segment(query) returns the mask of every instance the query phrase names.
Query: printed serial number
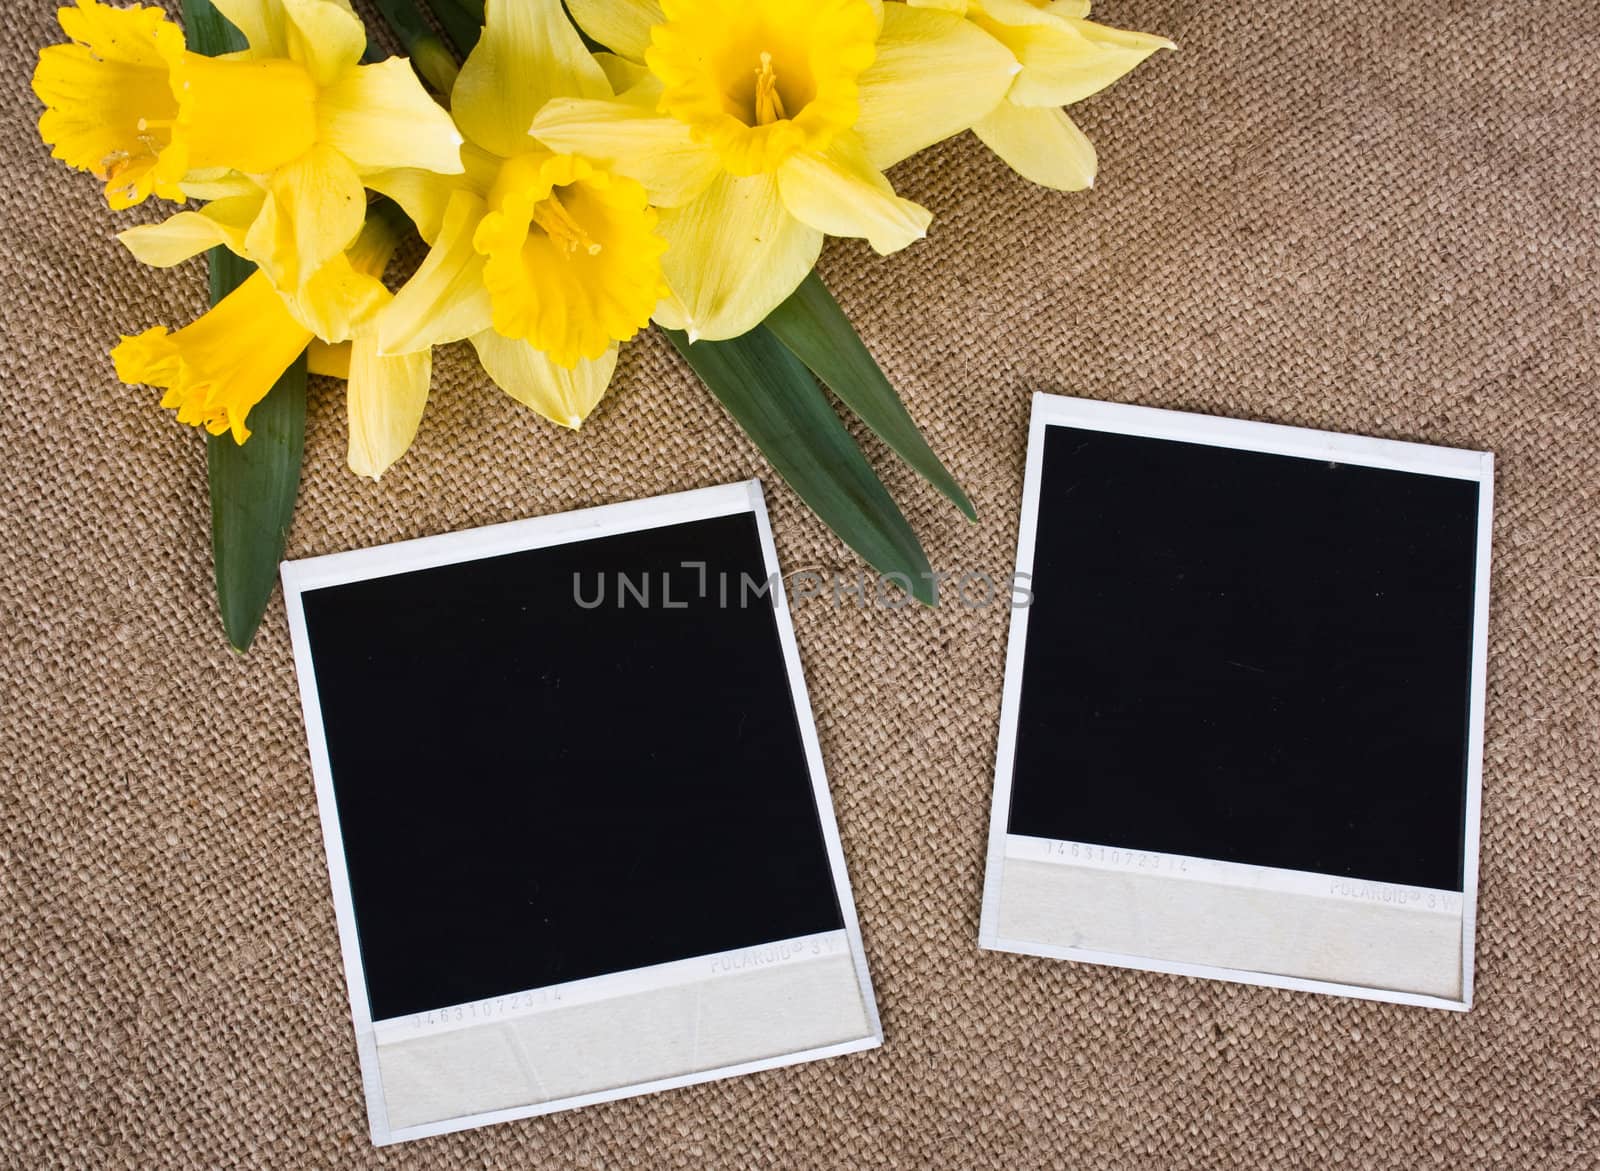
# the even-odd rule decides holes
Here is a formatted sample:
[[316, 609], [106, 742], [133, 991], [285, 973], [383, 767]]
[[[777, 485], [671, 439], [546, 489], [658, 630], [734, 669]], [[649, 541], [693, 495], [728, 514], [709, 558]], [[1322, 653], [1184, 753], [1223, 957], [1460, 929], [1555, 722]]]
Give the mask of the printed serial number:
[[1148, 852], [1092, 844], [1052, 841], [1047, 843], [1047, 856], [1121, 869], [1159, 873], [1188, 874], [1189, 859]]
[[416, 1014], [408, 1019], [408, 1026], [418, 1030], [440, 1025], [489, 1020], [503, 1017], [508, 1014], [532, 1008], [561, 1003], [563, 999], [559, 989], [536, 989], [457, 1006]]

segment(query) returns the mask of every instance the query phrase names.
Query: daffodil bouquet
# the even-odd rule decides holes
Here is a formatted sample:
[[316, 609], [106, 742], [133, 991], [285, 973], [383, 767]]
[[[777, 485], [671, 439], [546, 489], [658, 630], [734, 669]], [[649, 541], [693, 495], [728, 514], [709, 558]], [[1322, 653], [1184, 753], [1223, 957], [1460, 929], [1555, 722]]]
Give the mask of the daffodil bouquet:
[[[346, 381], [351, 471], [376, 479], [408, 449], [426, 408], [433, 346], [466, 341], [495, 385], [553, 424], [578, 429], [608, 389], [621, 346], [654, 321], [807, 504], [868, 562], [926, 601], [932, 580], [920, 543], [828, 403], [816, 379], [971, 518], [973, 506], [927, 444], [814, 270], [825, 236], [858, 237], [884, 255], [922, 238], [932, 213], [895, 193], [884, 171], [917, 151], [969, 129], [1026, 179], [1069, 192], [1093, 182], [1095, 150], [1062, 109], [1106, 86], [1170, 41], [1090, 22], [1087, 0], [576, 0], [472, 0], [375, 0], [404, 57], [382, 55], [347, 0], [183, 0], [181, 27], [162, 9], [77, 0], [58, 14], [68, 42], [42, 49], [32, 86], [45, 107], [39, 131], [58, 159], [101, 180], [113, 211], [153, 198], [187, 205], [163, 222], [127, 227], [117, 237], [141, 263], [166, 268], [209, 253], [213, 309], [175, 333], [160, 325], [124, 338], [110, 353], [122, 382], [159, 388], [178, 421], [207, 431], [215, 559], [223, 622], [233, 646], [246, 648], [266, 607], [299, 481], [307, 370]], [[413, 273], [389, 274], [391, 258], [412, 231], [428, 246]]]

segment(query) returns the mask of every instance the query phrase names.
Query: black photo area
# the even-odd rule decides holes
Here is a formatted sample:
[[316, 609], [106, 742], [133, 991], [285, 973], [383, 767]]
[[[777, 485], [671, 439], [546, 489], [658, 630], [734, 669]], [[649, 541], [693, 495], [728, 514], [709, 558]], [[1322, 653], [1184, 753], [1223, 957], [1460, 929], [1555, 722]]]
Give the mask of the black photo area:
[[1015, 833], [1452, 890], [1462, 890], [1478, 486], [1477, 482], [1056, 426], [1047, 427], [1008, 830]]
[[754, 514], [740, 513], [308, 591], [303, 600], [372, 1015], [383, 1019], [522, 990], [843, 927], [770, 599], [754, 592], [767, 579]]

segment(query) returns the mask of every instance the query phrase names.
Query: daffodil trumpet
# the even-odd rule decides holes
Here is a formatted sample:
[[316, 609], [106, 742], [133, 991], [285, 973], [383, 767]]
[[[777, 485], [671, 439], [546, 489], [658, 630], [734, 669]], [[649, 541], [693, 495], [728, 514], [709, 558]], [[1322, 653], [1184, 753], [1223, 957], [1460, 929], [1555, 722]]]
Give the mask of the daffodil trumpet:
[[116, 211], [138, 204], [152, 195], [171, 200], [184, 199], [181, 183], [188, 170], [184, 151], [172, 141], [179, 103], [170, 83], [171, 71], [185, 54], [184, 32], [157, 7], [114, 8], [94, 0], [77, 0], [76, 5], [59, 9], [58, 20], [69, 42], [41, 49], [31, 88], [45, 107], [37, 123], [42, 140], [53, 147], [52, 156], [101, 180], [108, 205]]

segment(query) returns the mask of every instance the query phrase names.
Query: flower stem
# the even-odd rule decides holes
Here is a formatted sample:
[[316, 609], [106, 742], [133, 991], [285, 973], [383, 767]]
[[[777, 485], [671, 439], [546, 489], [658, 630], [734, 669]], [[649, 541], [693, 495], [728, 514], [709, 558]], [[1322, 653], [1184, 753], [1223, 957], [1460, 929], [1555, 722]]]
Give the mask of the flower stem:
[[460, 54], [465, 57], [477, 43], [485, 20], [483, 0], [428, 0], [430, 10]]
[[421, 78], [436, 92], [448, 96], [454, 84], [459, 68], [455, 56], [428, 24], [413, 0], [375, 0], [375, 5], [398, 40]]

